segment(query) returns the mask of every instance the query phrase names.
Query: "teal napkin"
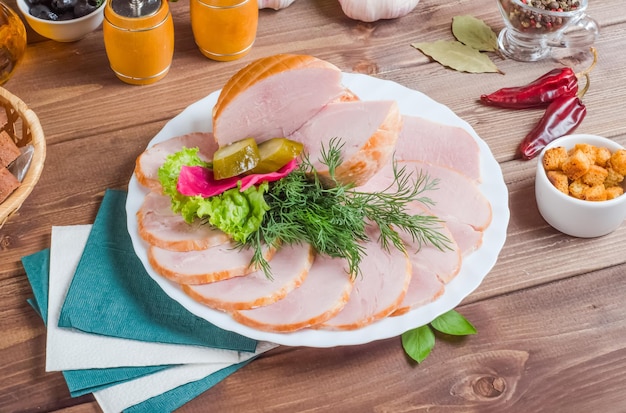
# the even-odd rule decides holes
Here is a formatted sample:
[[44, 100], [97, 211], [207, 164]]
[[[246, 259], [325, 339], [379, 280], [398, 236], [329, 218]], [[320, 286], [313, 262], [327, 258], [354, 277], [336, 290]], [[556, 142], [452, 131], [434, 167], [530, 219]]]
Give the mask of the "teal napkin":
[[107, 189], [61, 311], [59, 327], [75, 328], [81, 331], [143, 341], [195, 345], [250, 352], [255, 351], [256, 341], [237, 334], [223, 330], [192, 314], [176, 301], [172, 300], [148, 274], [134, 251], [126, 226], [126, 214], [125, 210], [126, 192]]
[[[102, 389], [123, 382], [144, 376], [171, 367], [167, 365], [161, 366], [127, 367], [62, 371], [72, 397], [76, 397]], [[50, 250], [46, 249], [22, 258], [22, 263], [34, 295], [32, 299], [27, 300], [42, 318], [45, 325], [47, 320], [49, 273]]]
[[[250, 362], [252, 358], [216, 372], [200, 380], [183, 385], [124, 410], [127, 413], [140, 413], [169, 412], [174, 411], [195, 398]], [[119, 383], [141, 377], [170, 367], [172, 366], [149, 366], [147, 367], [127, 367], [100, 369], [73, 370], [62, 372], [66, 381], [72, 397], [76, 397], [112, 386]], [[21, 259], [35, 297], [27, 300], [35, 310], [42, 318], [45, 324], [47, 319], [49, 268], [49, 248]]]

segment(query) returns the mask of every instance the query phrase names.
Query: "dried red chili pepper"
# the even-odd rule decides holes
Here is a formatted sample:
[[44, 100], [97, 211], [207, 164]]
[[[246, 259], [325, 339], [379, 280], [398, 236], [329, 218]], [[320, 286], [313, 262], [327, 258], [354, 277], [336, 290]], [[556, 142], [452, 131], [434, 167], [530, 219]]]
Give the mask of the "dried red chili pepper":
[[498, 107], [518, 109], [544, 106], [561, 96], [575, 96], [578, 90], [578, 78], [574, 71], [570, 68], [564, 68], [560, 69], [554, 69], [524, 86], [503, 88], [496, 91], [490, 94], [481, 95], [480, 99], [485, 104]]
[[486, 95], [481, 95], [480, 99], [484, 103], [488, 105], [506, 108], [518, 109], [547, 106], [554, 100], [562, 96], [575, 96], [578, 91], [578, 79], [582, 76], [586, 76], [590, 73], [597, 62], [597, 53], [594, 47], [590, 49], [593, 54], [593, 61], [590, 66], [581, 73], [577, 74], [570, 68], [554, 69], [545, 74], [524, 86], [503, 88]]
[[580, 124], [583, 120], [587, 111], [585, 106], [578, 96], [561, 96], [553, 101], [547, 108], [544, 115], [536, 126], [529, 132], [520, 145], [520, 151], [524, 159], [532, 159], [549, 143], [555, 139], [573, 132]]

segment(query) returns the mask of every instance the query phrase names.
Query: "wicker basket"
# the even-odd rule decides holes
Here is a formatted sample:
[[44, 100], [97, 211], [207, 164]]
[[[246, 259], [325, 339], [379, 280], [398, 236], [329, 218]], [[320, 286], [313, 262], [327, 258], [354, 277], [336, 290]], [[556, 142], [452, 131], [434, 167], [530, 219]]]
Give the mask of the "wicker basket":
[[17, 211], [31, 192], [38, 181], [42, 171], [46, 154], [46, 146], [45, 139], [41, 125], [37, 116], [25, 103], [2, 87], [0, 87], [0, 106], [6, 112], [7, 124], [0, 124], [0, 131], [5, 130], [13, 139], [19, 148], [31, 143], [34, 148], [34, 153], [28, 170], [19, 187], [6, 199], [0, 205], [0, 229], [11, 215]]

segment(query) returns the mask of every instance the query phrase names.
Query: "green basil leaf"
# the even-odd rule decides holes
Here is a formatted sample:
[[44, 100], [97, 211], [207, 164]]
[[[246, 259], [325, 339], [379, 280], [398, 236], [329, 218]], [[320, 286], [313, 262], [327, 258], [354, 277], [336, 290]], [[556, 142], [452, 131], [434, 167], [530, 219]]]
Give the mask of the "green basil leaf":
[[419, 363], [426, 359], [435, 345], [435, 335], [429, 326], [427, 325], [410, 330], [402, 334], [402, 344], [406, 354]]
[[476, 334], [477, 330], [468, 320], [455, 310], [451, 310], [441, 315], [431, 322], [431, 326], [437, 330], [445, 334], [461, 336]]
[[481, 51], [498, 51], [497, 37], [496, 33], [483, 21], [472, 16], [466, 15], [453, 17], [452, 26], [452, 33], [458, 41], [475, 49]]
[[426, 55], [443, 65], [458, 71], [473, 73], [495, 73], [500, 71], [488, 56], [469, 46], [457, 41], [448, 41], [440, 40], [435, 42], [415, 43], [410, 45], [419, 50]]

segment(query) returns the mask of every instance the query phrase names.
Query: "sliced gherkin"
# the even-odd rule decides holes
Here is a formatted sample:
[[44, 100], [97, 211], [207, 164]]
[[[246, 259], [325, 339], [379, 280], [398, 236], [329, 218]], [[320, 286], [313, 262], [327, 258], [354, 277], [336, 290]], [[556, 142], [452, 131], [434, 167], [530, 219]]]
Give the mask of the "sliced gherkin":
[[233, 177], [249, 171], [257, 166], [260, 158], [259, 149], [254, 138], [246, 138], [226, 146], [220, 148], [214, 153], [213, 160], [213, 172], [215, 179], [223, 179]]
[[254, 173], [267, 173], [274, 172], [278, 170], [300, 154], [303, 149], [303, 145], [299, 142], [294, 141], [286, 138], [273, 138], [259, 144], [258, 146], [260, 157], [258, 164], [249, 172]]

